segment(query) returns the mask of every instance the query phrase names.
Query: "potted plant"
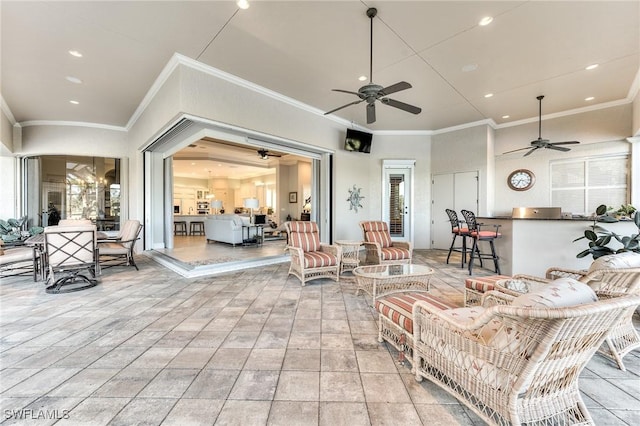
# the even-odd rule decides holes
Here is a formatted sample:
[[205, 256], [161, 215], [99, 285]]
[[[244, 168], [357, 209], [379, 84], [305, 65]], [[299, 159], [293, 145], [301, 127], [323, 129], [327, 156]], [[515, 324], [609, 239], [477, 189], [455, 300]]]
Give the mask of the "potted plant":
[[[606, 205], [600, 205], [596, 210], [592, 226], [588, 229], [584, 231], [584, 235], [574, 240], [575, 242], [586, 238], [589, 242], [589, 247], [577, 254], [577, 258], [583, 258], [590, 254], [596, 259], [602, 256], [629, 251], [640, 253], [640, 214], [635, 214], [633, 220], [639, 232], [628, 236], [622, 236], [599, 225], [598, 222], [605, 222], [610, 223], [619, 221], [615, 217], [607, 215], [608, 209]], [[621, 243], [622, 247], [615, 249], [608, 246], [612, 239], [614, 239]], [[633, 208], [632, 214], [635, 210], [634, 206], [626, 205]]]

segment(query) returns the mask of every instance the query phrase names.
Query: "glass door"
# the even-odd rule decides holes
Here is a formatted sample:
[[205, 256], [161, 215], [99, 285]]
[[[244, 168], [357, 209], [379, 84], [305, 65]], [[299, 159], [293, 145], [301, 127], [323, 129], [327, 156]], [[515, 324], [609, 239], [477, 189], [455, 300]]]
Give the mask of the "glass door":
[[393, 240], [404, 241], [412, 241], [413, 237], [412, 214], [412, 209], [413, 191], [412, 187], [413, 171], [413, 160], [385, 160], [383, 168], [384, 172], [383, 199], [383, 210], [382, 214], [383, 220], [388, 223], [391, 236]]

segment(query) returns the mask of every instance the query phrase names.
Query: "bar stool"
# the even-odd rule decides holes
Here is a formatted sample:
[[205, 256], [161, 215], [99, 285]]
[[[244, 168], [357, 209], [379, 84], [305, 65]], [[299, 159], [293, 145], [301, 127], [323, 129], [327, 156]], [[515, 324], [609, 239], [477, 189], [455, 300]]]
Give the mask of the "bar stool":
[[187, 222], [185, 221], [174, 221], [174, 235], [182, 235], [187, 236]]
[[[497, 231], [501, 225], [492, 225], [496, 229], [493, 231], [483, 231], [479, 228], [484, 224], [477, 223], [475, 215], [473, 212], [466, 210], [460, 210], [467, 224], [470, 233], [470, 237], [473, 238], [473, 245], [469, 262], [469, 275], [472, 275], [472, 272], [475, 254], [477, 253], [481, 268], [483, 266], [482, 259], [493, 259], [496, 273], [500, 275], [499, 259], [495, 251], [494, 240], [502, 235]], [[484, 254], [480, 252], [478, 245], [478, 241], [485, 241], [489, 242], [491, 250], [491, 254]]]
[[204, 228], [204, 222], [202, 221], [191, 221], [190, 224], [189, 234], [192, 235], [205, 235]]
[[[467, 250], [466, 241], [468, 236], [470, 236], [469, 229], [465, 227], [461, 227], [463, 222], [458, 219], [457, 213], [453, 210], [449, 209], [445, 209], [450, 221], [451, 225], [451, 230], [453, 237], [451, 245], [448, 254], [446, 262], [448, 265], [450, 256], [453, 251], [461, 253], [461, 268], [463, 268], [466, 261], [467, 253], [466, 255]], [[462, 237], [462, 245], [458, 247], [454, 247], [457, 237]]]

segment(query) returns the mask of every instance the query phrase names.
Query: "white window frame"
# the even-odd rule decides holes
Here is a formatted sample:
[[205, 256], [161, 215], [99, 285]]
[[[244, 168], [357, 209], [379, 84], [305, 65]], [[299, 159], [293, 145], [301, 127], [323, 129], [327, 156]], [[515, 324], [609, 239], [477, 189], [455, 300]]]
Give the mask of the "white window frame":
[[[625, 189], [625, 199], [620, 202], [625, 204], [629, 203], [630, 191], [629, 193], [630, 183], [630, 168], [631, 166], [629, 154], [615, 154], [611, 155], [595, 156], [551, 161], [549, 173], [550, 179], [550, 200], [553, 200], [554, 191], [573, 190], [582, 190], [584, 193], [584, 212], [572, 212], [579, 214], [590, 214], [594, 212], [587, 211], [590, 203], [589, 196], [589, 190], [596, 189]], [[591, 186], [588, 184], [589, 180], [589, 163], [595, 161], [601, 161], [606, 159], [613, 160], [623, 159], [627, 161], [627, 169], [625, 175], [626, 177], [624, 185], [611, 185]], [[553, 177], [553, 167], [562, 164], [574, 164], [579, 163], [584, 165], [584, 186], [558, 187], [554, 186]]]

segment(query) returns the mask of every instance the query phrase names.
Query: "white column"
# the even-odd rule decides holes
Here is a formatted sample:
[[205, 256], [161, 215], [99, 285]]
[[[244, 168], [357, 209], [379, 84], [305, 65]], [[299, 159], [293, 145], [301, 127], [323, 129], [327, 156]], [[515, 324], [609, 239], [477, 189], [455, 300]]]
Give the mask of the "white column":
[[640, 136], [626, 138], [631, 145], [630, 168], [630, 172], [631, 204], [637, 207], [640, 206]]

